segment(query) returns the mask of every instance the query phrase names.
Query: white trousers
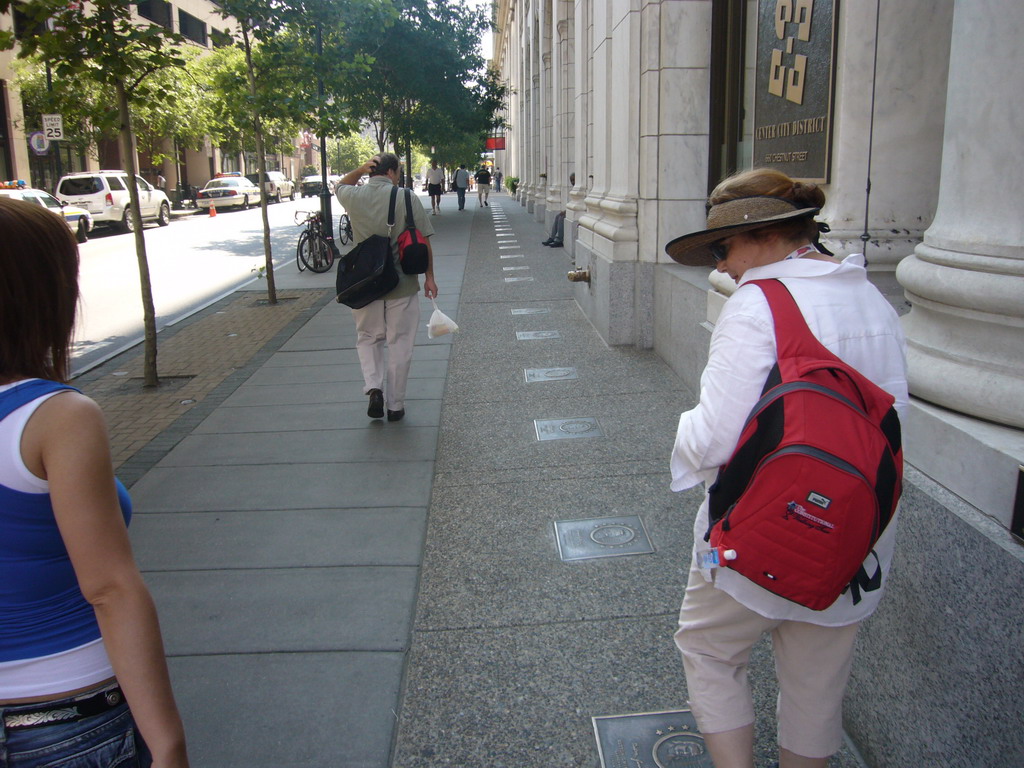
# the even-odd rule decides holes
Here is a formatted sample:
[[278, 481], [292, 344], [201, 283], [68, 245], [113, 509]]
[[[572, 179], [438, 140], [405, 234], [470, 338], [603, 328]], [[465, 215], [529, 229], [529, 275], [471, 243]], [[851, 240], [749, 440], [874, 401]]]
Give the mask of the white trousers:
[[839, 750], [842, 740], [842, 700], [851, 669], [855, 639], [859, 624], [829, 628], [804, 622], [771, 620], [757, 614], [706, 581], [692, 563], [675, 641], [682, 655], [691, 709], [702, 733], [720, 733], [754, 723], [754, 708], [747, 675], [750, 652], [763, 633], [771, 633], [779, 691], [777, 705], [779, 746], [805, 757], [827, 757]]
[[[364, 379], [364, 395], [372, 389], [384, 390], [387, 409], [395, 411], [403, 409], [408, 378], [420, 316], [419, 293], [407, 297], [390, 300], [377, 300], [362, 308], [352, 310], [357, 330], [357, 342], [356, 347]], [[385, 344], [387, 348], [387, 362], [385, 367], [384, 354]]]

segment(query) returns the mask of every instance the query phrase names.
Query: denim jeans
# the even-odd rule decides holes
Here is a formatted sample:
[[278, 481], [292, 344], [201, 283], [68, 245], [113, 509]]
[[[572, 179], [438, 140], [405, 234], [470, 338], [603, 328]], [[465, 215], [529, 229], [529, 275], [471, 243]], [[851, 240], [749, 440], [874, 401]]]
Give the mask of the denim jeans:
[[466, 192], [466, 188], [462, 187], [456, 187], [456, 191], [458, 200], [458, 209], [462, 211], [465, 207]]
[[[109, 768], [148, 768], [152, 762], [150, 754], [139, 733], [126, 702], [117, 707], [97, 715], [72, 722], [51, 724], [28, 728], [7, 728], [3, 722], [3, 715], [26, 709], [38, 708], [39, 705], [0, 707], [0, 768]], [[73, 699], [50, 702], [55, 709]]]

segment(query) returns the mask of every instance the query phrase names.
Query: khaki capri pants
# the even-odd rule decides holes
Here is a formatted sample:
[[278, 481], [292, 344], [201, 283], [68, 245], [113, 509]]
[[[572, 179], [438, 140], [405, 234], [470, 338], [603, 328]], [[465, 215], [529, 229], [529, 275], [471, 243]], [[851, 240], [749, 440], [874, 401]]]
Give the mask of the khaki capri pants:
[[691, 708], [702, 733], [719, 733], [750, 725], [755, 719], [747, 672], [751, 649], [765, 632], [771, 633], [779, 691], [777, 705], [779, 746], [801, 756], [816, 758], [831, 756], [842, 744], [842, 700], [851, 669], [854, 643], [859, 624], [837, 627], [825, 627], [803, 622], [766, 619], [707, 582], [693, 563], [674, 641], [682, 654]]

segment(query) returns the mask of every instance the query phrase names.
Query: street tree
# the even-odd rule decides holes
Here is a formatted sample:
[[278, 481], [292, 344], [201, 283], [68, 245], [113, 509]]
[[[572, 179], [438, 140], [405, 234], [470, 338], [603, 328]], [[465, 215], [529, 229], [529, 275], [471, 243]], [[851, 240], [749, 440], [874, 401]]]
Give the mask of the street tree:
[[[387, 0], [221, 0], [217, 5], [220, 14], [235, 21], [237, 29], [228, 31], [244, 53], [245, 62], [246, 108], [242, 111], [251, 123], [260, 179], [266, 178], [265, 116], [271, 115], [294, 124], [314, 127], [320, 136], [349, 132], [357, 123], [341, 110], [332, 108], [324, 84], [366, 69], [372, 58], [367, 52], [350, 45], [349, 39], [369, 32], [375, 22], [381, 23], [389, 16]], [[261, 204], [264, 233], [264, 248], [269, 302], [277, 303], [266, 198], [263, 194]], [[229, 42], [223, 35], [220, 42]]]
[[327, 140], [329, 163], [334, 167], [335, 173], [342, 175], [362, 164], [377, 151], [374, 141], [368, 137], [358, 132], [352, 132], [344, 136]]
[[479, 156], [484, 137], [504, 96], [495, 78], [487, 73], [480, 49], [481, 36], [489, 26], [485, 8], [472, 8], [462, 0], [440, 3], [429, 0], [394, 0], [398, 14], [394, 23], [381, 34], [381, 51], [367, 75], [350, 80], [346, 97], [354, 112], [373, 126], [379, 150], [393, 146], [397, 154], [404, 154], [410, 166], [412, 146], [436, 147], [454, 143], [477, 142], [475, 157]]
[[19, 41], [9, 31], [0, 35], [0, 49], [9, 49], [20, 43], [18, 57], [37, 56], [49, 63], [57, 79], [83, 75], [115, 97], [121, 154], [128, 175], [131, 212], [139, 270], [144, 316], [145, 351], [144, 356], [144, 387], [158, 387], [156, 325], [153, 298], [136, 182], [137, 167], [132, 119], [132, 105], [165, 101], [169, 96], [156, 85], [154, 75], [164, 70], [183, 67], [186, 61], [179, 47], [185, 40], [179, 35], [158, 25], [140, 24], [133, 17], [133, 4], [117, 0], [90, 0], [88, 5], [80, 0], [0, 0], [0, 13], [10, 11], [14, 5], [27, 26]]
[[[76, 154], [94, 154], [100, 140], [118, 140], [120, 125], [118, 111], [110, 109], [109, 92], [86, 72], [48, 81], [45, 62], [37, 55], [15, 63], [15, 84], [20, 91], [25, 131], [41, 127], [41, 114], [56, 113], [62, 114], [65, 136], [62, 143]], [[199, 54], [199, 48], [187, 46], [180, 53], [190, 63], [184, 74], [178, 69], [165, 69], [151, 74], [153, 87], [167, 95], [166, 99], [145, 101], [131, 106], [136, 146], [156, 163], [164, 161], [165, 139], [169, 138], [178, 146], [200, 149], [211, 129], [212, 112], [202, 82], [188, 73]]]

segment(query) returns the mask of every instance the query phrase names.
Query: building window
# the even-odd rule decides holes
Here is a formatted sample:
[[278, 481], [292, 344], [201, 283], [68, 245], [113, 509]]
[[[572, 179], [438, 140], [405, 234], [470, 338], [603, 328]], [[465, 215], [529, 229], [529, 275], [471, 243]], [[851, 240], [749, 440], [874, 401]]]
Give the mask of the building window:
[[172, 28], [172, 8], [170, 4], [167, 0], [143, 0], [138, 3], [138, 12], [140, 16], [168, 29]]
[[756, 23], [757, 3], [746, 0], [713, 0], [712, 13], [710, 148], [708, 190], [713, 189], [721, 179], [737, 171], [749, 169], [752, 165], [753, 80], [756, 55]]
[[179, 31], [184, 37], [205, 47], [207, 46], [207, 33], [206, 24], [193, 16], [179, 9], [178, 13], [179, 27]]

